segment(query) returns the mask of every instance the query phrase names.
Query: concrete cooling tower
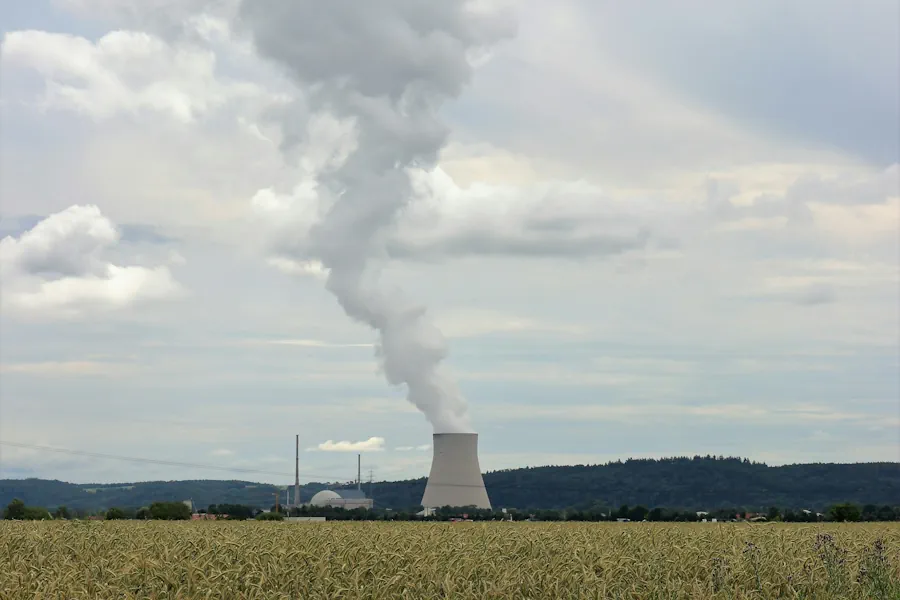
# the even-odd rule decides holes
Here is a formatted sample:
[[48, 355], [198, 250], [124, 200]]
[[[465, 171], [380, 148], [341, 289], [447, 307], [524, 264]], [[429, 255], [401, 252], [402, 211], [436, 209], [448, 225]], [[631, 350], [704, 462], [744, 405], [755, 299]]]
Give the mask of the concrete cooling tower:
[[421, 504], [426, 508], [473, 506], [490, 510], [491, 504], [483, 480], [479, 464], [477, 451], [478, 435], [474, 433], [447, 433], [433, 435], [433, 460], [430, 473]]

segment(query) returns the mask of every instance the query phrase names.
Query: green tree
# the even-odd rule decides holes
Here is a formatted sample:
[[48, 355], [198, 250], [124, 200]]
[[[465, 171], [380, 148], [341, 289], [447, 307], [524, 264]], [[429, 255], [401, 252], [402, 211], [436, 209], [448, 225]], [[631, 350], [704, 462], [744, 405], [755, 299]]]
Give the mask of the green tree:
[[208, 509], [209, 514], [220, 515], [226, 515], [228, 519], [243, 520], [253, 517], [255, 511], [252, 507], [238, 504], [220, 504], [216, 505], [210, 505]]
[[45, 508], [37, 507], [27, 506], [19, 499], [13, 499], [9, 504], [4, 511], [4, 519], [11, 520], [42, 520], [51, 518], [50, 514]]
[[890, 505], [885, 505], [878, 509], [877, 515], [878, 521], [893, 521], [897, 519], [897, 513]]
[[272, 512], [258, 514], [255, 518], [260, 521], [284, 521], [284, 515], [280, 513]]
[[139, 520], [148, 520], [152, 518], [152, 515], [148, 507], [142, 507], [137, 510], [135, 514], [135, 518]]
[[662, 509], [657, 507], [650, 510], [647, 516], [648, 521], [663, 521], [663, 513]]
[[121, 520], [126, 518], [125, 512], [121, 509], [116, 507], [112, 507], [106, 512], [105, 517], [106, 520]]
[[26, 508], [24, 502], [19, 499], [13, 499], [7, 506], [4, 512], [4, 519], [9, 520], [24, 520], [26, 517]]
[[643, 521], [649, 511], [646, 507], [642, 506], [637, 506], [634, 508], [629, 510], [628, 518], [633, 521]]
[[67, 520], [73, 518], [68, 508], [64, 505], [60, 506], [54, 511], [53, 516], [56, 519], [65, 519]]
[[860, 520], [861, 514], [859, 507], [851, 503], [843, 503], [832, 506], [829, 510], [829, 517], [831, 521], [840, 522], [852, 522]]
[[779, 520], [781, 515], [780, 511], [777, 507], [773, 506], [769, 508], [767, 515], [767, 521], [774, 521]]
[[153, 502], [149, 509], [151, 518], [157, 520], [189, 520], [191, 517], [191, 509], [185, 504], [181, 502]]
[[26, 506], [25, 509], [24, 519], [29, 520], [48, 520], [52, 518], [48, 510], [42, 507], [38, 507]]

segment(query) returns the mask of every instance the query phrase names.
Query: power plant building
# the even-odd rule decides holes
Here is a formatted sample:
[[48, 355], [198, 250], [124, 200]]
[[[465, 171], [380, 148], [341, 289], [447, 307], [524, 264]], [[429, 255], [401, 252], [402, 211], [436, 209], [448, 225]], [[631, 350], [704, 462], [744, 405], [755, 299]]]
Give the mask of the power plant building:
[[346, 510], [351, 510], [359, 508], [372, 509], [374, 504], [372, 499], [366, 498], [365, 494], [360, 490], [356, 489], [340, 490], [323, 490], [315, 494], [310, 501], [309, 506], [316, 507], [323, 507], [342, 508]]
[[433, 461], [421, 505], [427, 510], [448, 506], [457, 507], [472, 506], [483, 509], [492, 509], [484, 483], [479, 464], [477, 451], [478, 435], [474, 433], [446, 433], [433, 435]]

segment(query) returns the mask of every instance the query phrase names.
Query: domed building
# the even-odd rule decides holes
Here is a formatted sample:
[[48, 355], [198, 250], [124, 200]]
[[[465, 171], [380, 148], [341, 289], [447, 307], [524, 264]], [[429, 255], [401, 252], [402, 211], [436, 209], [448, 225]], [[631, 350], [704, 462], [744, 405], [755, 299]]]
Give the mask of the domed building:
[[310, 502], [310, 506], [323, 507], [331, 506], [335, 500], [341, 500], [340, 494], [330, 490], [322, 490], [313, 496]]
[[310, 501], [309, 506], [316, 507], [327, 507], [342, 508], [349, 510], [358, 508], [373, 509], [373, 501], [365, 497], [365, 495], [361, 490], [353, 489], [335, 490], [323, 490], [315, 494]]

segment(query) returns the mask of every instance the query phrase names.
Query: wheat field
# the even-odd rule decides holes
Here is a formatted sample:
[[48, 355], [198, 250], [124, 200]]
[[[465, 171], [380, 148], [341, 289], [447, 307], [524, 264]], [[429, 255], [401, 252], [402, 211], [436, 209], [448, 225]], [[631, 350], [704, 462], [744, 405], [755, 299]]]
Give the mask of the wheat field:
[[0, 522], [0, 600], [153, 598], [278, 599], [446, 598], [543, 599], [555, 598], [700, 599], [823, 598], [900, 599], [900, 524], [807, 525], [754, 524], [428, 523], [128, 522]]

